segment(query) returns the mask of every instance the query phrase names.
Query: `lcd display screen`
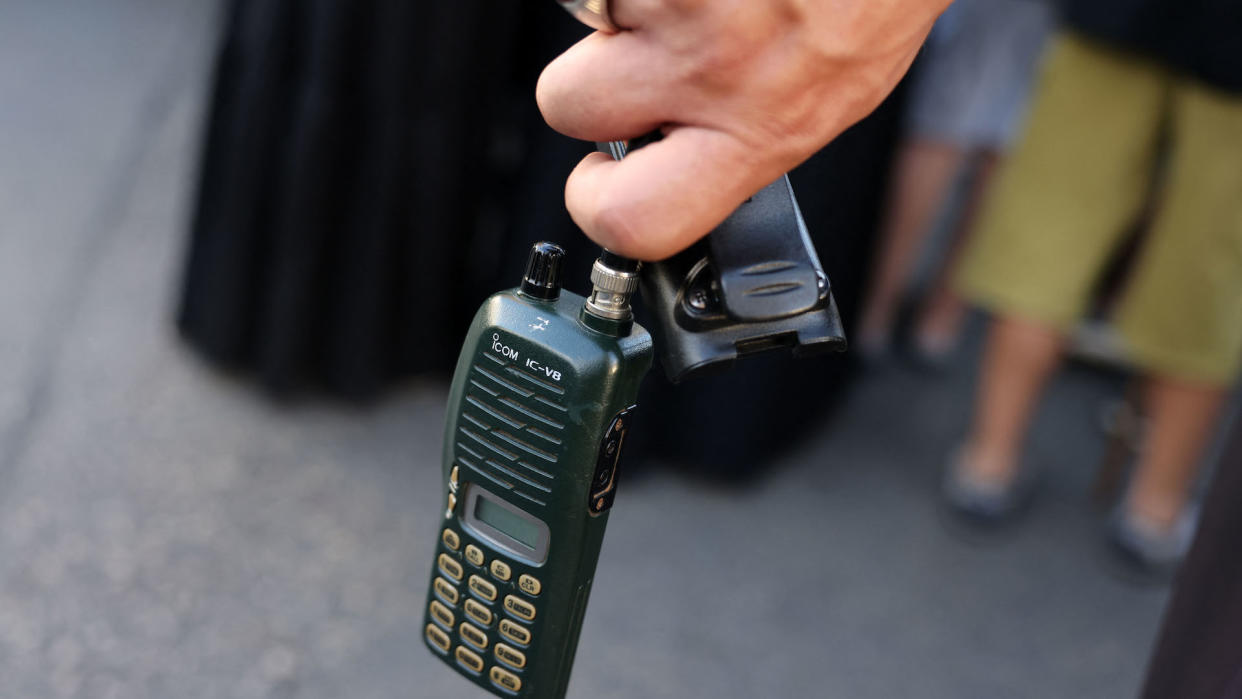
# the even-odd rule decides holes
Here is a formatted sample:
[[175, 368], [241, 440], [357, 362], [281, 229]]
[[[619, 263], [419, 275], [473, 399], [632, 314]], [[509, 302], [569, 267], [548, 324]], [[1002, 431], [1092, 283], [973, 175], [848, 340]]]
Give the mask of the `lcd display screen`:
[[538, 546], [541, 529], [538, 522], [526, 518], [505, 508], [485, 497], [480, 497], [475, 500], [474, 513], [474, 518], [534, 550]]

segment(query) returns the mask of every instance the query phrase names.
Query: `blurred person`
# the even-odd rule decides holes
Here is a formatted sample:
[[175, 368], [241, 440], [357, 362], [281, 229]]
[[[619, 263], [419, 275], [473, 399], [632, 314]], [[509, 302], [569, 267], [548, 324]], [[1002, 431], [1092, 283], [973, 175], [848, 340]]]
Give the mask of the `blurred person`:
[[1164, 166], [1153, 217], [1116, 312], [1116, 324], [1132, 362], [1144, 375], [1148, 427], [1127, 490], [1109, 523], [1110, 548], [1137, 573], [1162, 576], [1172, 571], [1188, 546], [1195, 518], [1190, 496], [1199, 460], [1242, 361], [1242, 63], [1235, 45], [1242, 37], [1242, 9], [1213, 0], [1172, 4], [1145, 0], [1115, 1], [1066, 7], [1067, 28], [1051, 47], [1024, 134], [982, 212], [979, 232], [965, 256], [958, 280], [962, 293], [995, 314], [984, 356], [973, 421], [962, 447], [950, 460], [943, 487], [951, 505], [975, 521], [993, 523], [1010, 518], [1029, 497], [1034, 474], [1022, 463], [1022, 445], [1034, 408], [1064, 349], [1066, 334], [1082, 312], [1095, 279], [1144, 206], [1155, 172]]
[[971, 171], [970, 189], [959, 211], [953, 212], [948, 252], [916, 314], [911, 345], [916, 357], [933, 364], [941, 362], [954, 347], [966, 307], [947, 282], [956, 252], [973, 224], [975, 208], [989, 185], [998, 160], [1007, 149], [1021, 120], [1035, 67], [1052, 23], [1052, 8], [1037, 0], [957, 0], [936, 23], [913, 74], [904, 136], [890, 186], [889, 205], [855, 344], [864, 357], [875, 361], [888, 355], [898, 309], [911, 282], [915, 260], [962, 172]]

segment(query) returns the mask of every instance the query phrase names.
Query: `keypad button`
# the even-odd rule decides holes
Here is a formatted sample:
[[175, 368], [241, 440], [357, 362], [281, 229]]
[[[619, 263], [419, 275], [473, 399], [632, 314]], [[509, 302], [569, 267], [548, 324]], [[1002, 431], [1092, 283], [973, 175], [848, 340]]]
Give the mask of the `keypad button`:
[[502, 688], [512, 692], [516, 692], [520, 691], [522, 684], [521, 679], [516, 675], [498, 666], [493, 666], [488, 674], [493, 683]]
[[472, 545], [467, 545], [465, 551], [465, 559], [473, 565], [482, 567], [484, 565], [485, 559], [483, 551], [476, 546]]
[[456, 657], [459, 663], [473, 672], [478, 673], [482, 672], [484, 665], [483, 659], [478, 655], [472, 651], [462, 646], [458, 646], [455, 652]]
[[510, 566], [506, 563], [500, 560], [494, 560], [491, 564], [490, 568], [492, 576], [501, 581], [507, 581], [510, 579], [512, 571]]
[[530, 631], [516, 622], [509, 619], [501, 619], [499, 626], [499, 631], [501, 635], [512, 641], [521, 645], [529, 645], [531, 639], [531, 635]]
[[430, 602], [429, 610], [431, 618], [440, 624], [447, 630], [451, 631], [455, 622], [455, 618], [452, 612], [446, 607], [438, 601], [434, 600]]
[[477, 595], [487, 601], [494, 601], [497, 597], [497, 589], [493, 584], [482, 578], [476, 575], [472, 575], [469, 580], [469, 589]]
[[467, 622], [463, 622], [459, 628], [459, 634], [464, 639], [481, 650], [485, 650], [489, 642], [486, 633], [481, 629]]
[[484, 626], [490, 626], [493, 620], [493, 614], [487, 607], [472, 599], [467, 599], [464, 605], [464, 610], [467, 615], [480, 624]]
[[521, 590], [527, 594], [533, 596], [538, 596], [542, 590], [541, 582], [536, 578], [527, 574], [522, 574], [519, 579], [518, 585]]
[[522, 620], [531, 621], [536, 617], [536, 610], [534, 606], [528, 602], [511, 595], [507, 595], [504, 600], [504, 609]]
[[458, 550], [460, 546], [460, 537], [456, 532], [450, 529], [445, 529], [442, 534], [442, 541], [447, 548], [454, 551]]
[[438, 627], [433, 624], [428, 624], [425, 631], [427, 640], [437, 648], [444, 652], [448, 652], [451, 643], [450, 638], [447, 634]]
[[446, 554], [441, 553], [438, 558], [439, 569], [447, 576], [459, 582], [463, 578], [464, 572], [463, 568], [460, 563]]
[[499, 642], [494, 649], [494, 654], [497, 659], [509, 666], [515, 669], [521, 669], [525, 667], [526, 663], [526, 657], [524, 653], [507, 645]]
[[443, 578], [438, 577], [434, 580], [433, 587], [437, 595], [444, 601], [451, 605], [456, 605], [459, 599], [459, 592], [453, 585]]

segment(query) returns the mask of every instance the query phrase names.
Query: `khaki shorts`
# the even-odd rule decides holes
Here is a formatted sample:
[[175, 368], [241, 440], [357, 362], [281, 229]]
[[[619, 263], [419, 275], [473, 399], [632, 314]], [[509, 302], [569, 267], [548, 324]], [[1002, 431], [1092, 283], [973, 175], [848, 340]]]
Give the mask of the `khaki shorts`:
[[1116, 322], [1136, 366], [1158, 374], [1221, 385], [1232, 383], [1242, 364], [1242, 97], [1215, 90], [1141, 59], [1074, 36], [1061, 36], [1051, 44], [1024, 132], [999, 176], [959, 270], [957, 284], [965, 296], [996, 312], [1030, 318], [1067, 331], [1080, 317], [1099, 274], [1146, 205], [1163, 140], [1167, 138], [1164, 183], [1156, 192], [1154, 217], [1117, 310]]

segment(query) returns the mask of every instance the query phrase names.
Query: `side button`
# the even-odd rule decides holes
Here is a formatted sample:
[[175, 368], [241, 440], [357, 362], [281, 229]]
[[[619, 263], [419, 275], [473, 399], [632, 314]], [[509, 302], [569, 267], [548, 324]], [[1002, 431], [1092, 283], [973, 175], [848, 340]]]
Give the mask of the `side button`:
[[522, 686], [522, 683], [519, 677], [497, 666], [493, 666], [490, 671], [489, 676], [493, 683], [502, 688], [512, 692], [519, 692]]

